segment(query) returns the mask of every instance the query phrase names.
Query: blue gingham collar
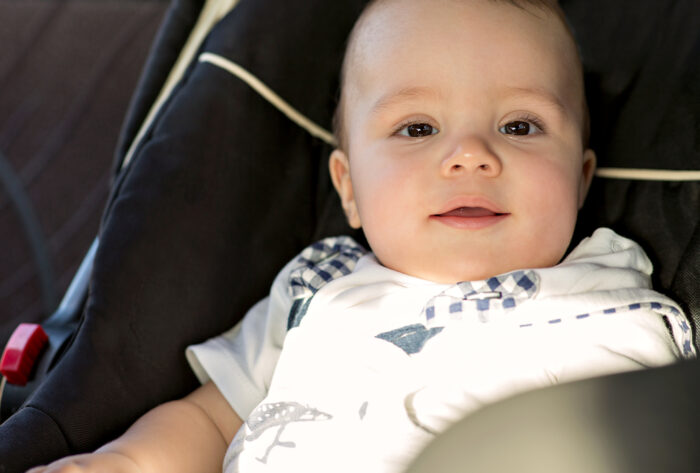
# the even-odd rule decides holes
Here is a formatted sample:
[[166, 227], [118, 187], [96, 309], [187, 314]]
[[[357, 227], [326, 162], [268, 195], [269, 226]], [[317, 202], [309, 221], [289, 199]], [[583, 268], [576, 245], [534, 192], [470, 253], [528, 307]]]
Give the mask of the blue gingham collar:
[[506, 312], [516, 308], [520, 304], [532, 298], [540, 290], [540, 278], [536, 271], [530, 270], [519, 270], [479, 281], [464, 281], [451, 286], [429, 300], [423, 309], [422, 315], [430, 326], [438, 325], [446, 319], [462, 318], [463, 311], [472, 311], [481, 321], [486, 321], [491, 314]]
[[341, 236], [339, 237], [330, 237], [317, 242], [305, 248], [295, 260], [296, 268], [291, 271], [289, 278], [289, 294], [294, 299], [311, 297], [322, 287], [333, 280], [346, 275], [352, 272], [357, 262], [367, 251], [350, 237]]
[[312, 298], [322, 287], [334, 280], [351, 273], [354, 269], [358, 261], [367, 251], [350, 237], [346, 236], [326, 238], [311, 245], [304, 249], [294, 261], [295, 266], [290, 272], [288, 282], [288, 292], [293, 301], [288, 317], [287, 325], [288, 329], [298, 326], [306, 313]]

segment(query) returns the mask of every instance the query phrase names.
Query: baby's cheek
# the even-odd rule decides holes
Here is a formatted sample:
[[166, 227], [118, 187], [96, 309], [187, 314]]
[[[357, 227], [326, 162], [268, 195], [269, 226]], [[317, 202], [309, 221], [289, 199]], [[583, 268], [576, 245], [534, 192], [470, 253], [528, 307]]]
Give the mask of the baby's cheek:
[[532, 199], [529, 211], [534, 224], [538, 227], [532, 231], [539, 235], [538, 242], [530, 242], [536, 246], [532, 251], [538, 254], [539, 266], [551, 266], [559, 261], [568, 247], [573, 234], [578, 212], [578, 187], [572, 178], [571, 173], [564, 169], [547, 168], [539, 175], [543, 178], [536, 183], [530, 194]]
[[578, 197], [580, 185], [580, 176], [573, 167], [568, 163], [543, 161], [540, 166], [534, 169], [535, 173], [531, 178], [530, 188], [532, 193], [543, 208], [552, 207], [554, 212], [560, 213], [565, 212], [576, 212], [578, 208]]

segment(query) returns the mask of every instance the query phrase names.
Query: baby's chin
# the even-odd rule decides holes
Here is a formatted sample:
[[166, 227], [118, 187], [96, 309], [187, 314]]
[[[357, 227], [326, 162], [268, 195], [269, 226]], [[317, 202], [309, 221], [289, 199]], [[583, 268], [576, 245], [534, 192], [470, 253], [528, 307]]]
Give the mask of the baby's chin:
[[422, 273], [422, 276], [414, 274], [411, 276], [441, 284], [455, 284], [466, 281], [480, 281], [487, 280], [495, 276], [496, 276], [520, 269], [521, 268], [512, 268], [514, 269], [498, 270], [489, 270], [460, 272], [429, 272]]
[[415, 267], [391, 268], [410, 276], [429, 281], [441, 284], [454, 284], [466, 281], [482, 281], [487, 280], [493, 277], [520, 270], [529, 269], [535, 269], [551, 267], [557, 264], [558, 258], [547, 259], [527, 260], [510, 264], [462, 265], [455, 267], [452, 265], [443, 265], [439, 268], [431, 267], [427, 268]]

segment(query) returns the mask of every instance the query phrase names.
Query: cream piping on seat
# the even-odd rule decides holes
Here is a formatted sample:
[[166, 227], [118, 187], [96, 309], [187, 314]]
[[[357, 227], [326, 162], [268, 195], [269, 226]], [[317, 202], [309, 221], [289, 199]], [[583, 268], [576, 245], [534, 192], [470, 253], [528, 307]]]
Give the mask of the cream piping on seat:
[[607, 168], [603, 167], [596, 170], [595, 175], [600, 178], [634, 180], [659, 181], [700, 181], [700, 171], [686, 170], [668, 170], [646, 169], [612, 168]]
[[210, 53], [202, 53], [199, 57], [199, 61], [211, 64], [225, 70], [243, 81], [270, 103], [285, 115], [292, 121], [304, 129], [313, 136], [318, 138], [333, 146], [335, 145], [335, 140], [331, 132], [316, 124], [289, 104], [255, 76], [237, 64], [222, 56]]
[[122, 168], [126, 167], [131, 160], [138, 145], [146, 133], [158, 112], [171, 93], [175, 86], [179, 82], [188, 66], [191, 62], [202, 43], [214, 25], [238, 4], [239, 0], [206, 0], [198, 19], [189, 36], [180, 54], [162, 88], [157, 98], [151, 107], [135, 138], [132, 142], [122, 164]]

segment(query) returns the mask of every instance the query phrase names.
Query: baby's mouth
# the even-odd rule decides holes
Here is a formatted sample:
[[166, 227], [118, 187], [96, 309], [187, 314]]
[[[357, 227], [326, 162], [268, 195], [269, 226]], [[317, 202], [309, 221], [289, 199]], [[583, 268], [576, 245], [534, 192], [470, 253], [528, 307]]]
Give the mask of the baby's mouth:
[[470, 218], [489, 217], [493, 216], [504, 215], [502, 213], [498, 213], [483, 207], [459, 207], [444, 213], [436, 215], [438, 216], [447, 217], [457, 217]]
[[431, 215], [430, 219], [454, 228], [464, 230], [480, 230], [497, 224], [510, 216], [510, 213], [500, 212], [500, 209], [477, 206], [460, 206], [439, 214]]

